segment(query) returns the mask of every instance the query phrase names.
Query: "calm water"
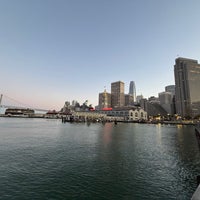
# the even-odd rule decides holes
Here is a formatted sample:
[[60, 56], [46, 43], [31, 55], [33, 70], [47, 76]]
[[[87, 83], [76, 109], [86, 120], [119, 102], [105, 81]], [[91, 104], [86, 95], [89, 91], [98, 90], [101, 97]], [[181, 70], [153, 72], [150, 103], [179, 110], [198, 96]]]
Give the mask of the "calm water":
[[154, 200], [158, 199], [163, 200], [177, 199], [184, 200], [190, 199], [196, 188], [196, 176], [200, 174], [200, 155], [193, 127], [187, 126], [168, 126], [141, 124], [120, 124], [116, 125], [109, 123], [104, 125], [100, 124], [69, 124], [71, 123], [62, 124], [60, 120], [30, 119], [0, 118], [0, 199], [7, 200], [39, 199], [43, 200], [50, 199], [115, 199]]

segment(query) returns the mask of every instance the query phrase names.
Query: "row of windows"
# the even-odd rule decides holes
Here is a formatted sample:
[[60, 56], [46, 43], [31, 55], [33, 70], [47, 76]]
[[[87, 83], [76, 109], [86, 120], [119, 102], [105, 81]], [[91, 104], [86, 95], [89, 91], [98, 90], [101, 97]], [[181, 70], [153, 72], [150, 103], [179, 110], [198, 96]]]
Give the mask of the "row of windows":
[[[144, 113], [142, 112], [140, 113], [142, 118], [144, 117]], [[137, 112], [135, 113], [135, 117], [138, 117], [139, 116]], [[132, 111], [130, 115], [133, 116], [133, 112]]]
[[[108, 115], [113, 115], [124, 116], [128, 116], [129, 114], [129, 112], [127, 111], [113, 111], [115, 112], [111, 111], [106, 111], [108, 112], [102, 112]], [[139, 113], [137, 112], [130, 112], [130, 116], [133, 117], [135, 114], [135, 117], [139, 117]], [[144, 118], [143, 117], [145, 116], [143, 112], [141, 112], [140, 115], [140, 117]]]

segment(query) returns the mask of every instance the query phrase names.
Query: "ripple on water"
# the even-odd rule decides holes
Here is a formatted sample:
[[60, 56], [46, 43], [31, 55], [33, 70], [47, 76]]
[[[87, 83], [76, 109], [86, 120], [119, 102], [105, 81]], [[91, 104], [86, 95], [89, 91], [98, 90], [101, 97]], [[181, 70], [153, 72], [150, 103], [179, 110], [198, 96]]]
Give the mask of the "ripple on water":
[[195, 177], [199, 172], [199, 151], [193, 129], [189, 127], [183, 127], [179, 129], [175, 126], [163, 126], [131, 124], [119, 124], [115, 126], [112, 124], [92, 124], [88, 126], [84, 124], [62, 124], [58, 121], [52, 120], [41, 120], [13, 119], [13, 124], [9, 126], [12, 119], [8, 121], [0, 122], [0, 159], [1, 163], [0, 170], [0, 195], [2, 199], [93, 199], [134, 199], [138, 200], [173, 199], [178, 199], [182, 200], [190, 198], [196, 186]]

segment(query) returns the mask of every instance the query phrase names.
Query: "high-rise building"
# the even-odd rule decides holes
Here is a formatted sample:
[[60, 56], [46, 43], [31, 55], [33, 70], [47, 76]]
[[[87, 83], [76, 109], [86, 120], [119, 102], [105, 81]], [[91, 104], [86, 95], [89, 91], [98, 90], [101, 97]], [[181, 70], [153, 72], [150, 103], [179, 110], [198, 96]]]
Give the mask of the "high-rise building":
[[136, 102], [136, 89], [134, 81], [130, 81], [129, 90], [129, 95], [132, 96], [133, 96], [133, 102]]
[[125, 105], [125, 101], [124, 88], [124, 83], [120, 81], [115, 82], [111, 83], [111, 105], [113, 108], [116, 107], [121, 107]]
[[77, 103], [79, 103], [75, 100], [72, 101], [72, 106], [76, 106]]
[[125, 106], [133, 106], [134, 102], [133, 96], [129, 94], [125, 94]]
[[147, 102], [148, 104], [148, 102], [146, 98], [142, 98], [144, 99], [140, 99], [139, 103], [142, 109], [147, 112], [148, 110]]
[[171, 92], [173, 97], [175, 94], [175, 85], [169, 85], [165, 87], [165, 92]]
[[172, 111], [172, 93], [170, 92], [161, 92], [160, 94], [159, 92], [159, 97], [160, 105], [165, 109], [168, 114], [173, 114]]
[[142, 95], [138, 95], [136, 98], [136, 102], [139, 103], [142, 98], [143, 100], [143, 95], [141, 94]]
[[175, 61], [174, 69], [175, 83], [175, 94], [176, 110], [177, 114], [179, 114], [183, 117], [194, 117], [200, 114], [200, 64], [198, 64], [197, 60], [190, 59], [184, 58], [177, 58]]
[[170, 92], [172, 94], [171, 105], [171, 114], [176, 114], [175, 98], [175, 85], [169, 85], [165, 87], [165, 92]]
[[101, 110], [106, 108], [110, 108], [111, 106], [111, 94], [107, 92], [106, 91], [105, 89], [103, 93], [99, 93], [99, 109]]

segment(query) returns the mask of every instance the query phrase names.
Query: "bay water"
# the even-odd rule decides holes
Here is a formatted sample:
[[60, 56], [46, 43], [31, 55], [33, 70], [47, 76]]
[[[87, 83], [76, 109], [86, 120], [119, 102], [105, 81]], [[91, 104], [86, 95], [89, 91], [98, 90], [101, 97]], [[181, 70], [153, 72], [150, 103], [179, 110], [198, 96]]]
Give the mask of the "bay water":
[[196, 188], [196, 176], [200, 174], [200, 153], [193, 126], [167, 125], [153, 124], [119, 123], [116, 125], [112, 123], [100, 124], [102, 123], [61, 123], [61, 120], [46, 119], [16, 118], [2, 118], [0, 120], [0, 199], [4, 200], [18, 200], [29, 199], [44, 200], [49, 199], [53, 200], [68, 199], [96, 199], [109, 200], [113, 199], [156, 200], [165, 200], [175, 199], [186, 200], [190, 199]]

